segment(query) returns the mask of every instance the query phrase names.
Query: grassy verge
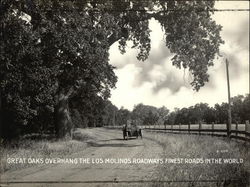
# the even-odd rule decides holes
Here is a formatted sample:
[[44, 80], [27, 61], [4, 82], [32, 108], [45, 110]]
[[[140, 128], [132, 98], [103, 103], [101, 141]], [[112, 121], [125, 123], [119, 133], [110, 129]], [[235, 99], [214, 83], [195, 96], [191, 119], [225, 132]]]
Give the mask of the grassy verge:
[[33, 140], [25, 138], [22, 139], [17, 142], [12, 142], [6, 145], [0, 145], [0, 174], [9, 170], [15, 170], [19, 169], [34, 166], [30, 163], [16, 164], [11, 164], [7, 163], [7, 158], [44, 158], [42, 159], [49, 158], [64, 158], [71, 154], [84, 150], [87, 146], [86, 141], [94, 138], [88, 131], [88, 129], [84, 130], [76, 130], [73, 135], [73, 139], [71, 140], [65, 139], [58, 141], [54, 139], [50, 140], [43, 139], [37, 140]]
[[[157, 173], [155, 174], [159, 181], [171, 181], [168, 183], [156, 183], [155, 186], [161, 185], [172, 186], [241, 186], [241, 187], [249, 185], [250, 173], [250, 163], [249, 159], [250, 157], [249, 144], [242, 142], [231, 141], [224, 138], [213, 137], [209, 136], [203, 136], [167, 134], [163, 135], [159, 133], [156, 138], [164, 148], [164, 158], [183, 158], [198, 159], [202, 158], [202, 160], [209, 159], [222, 159], [222, 163], [205, 163], [201, 164], [193, 162], [192, 164], [188, 163], [175, 164], [171, 163], [160, 165]], [[224, 163], [223, 160], [230, 158], [243, 159], [243, 163]], [[191, 181], [189, 182], [182, 182], [184, 181]]]

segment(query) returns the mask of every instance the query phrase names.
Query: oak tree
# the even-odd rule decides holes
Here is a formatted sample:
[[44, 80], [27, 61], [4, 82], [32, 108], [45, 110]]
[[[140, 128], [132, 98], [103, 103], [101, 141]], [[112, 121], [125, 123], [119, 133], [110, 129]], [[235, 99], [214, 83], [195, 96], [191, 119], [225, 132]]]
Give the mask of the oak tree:
[[[110, 89], [115, 87], [116, 79], [113, 68], [109, 63], [109, 47], [119, 41], [119, 48], [122, 53], [126, 52], [126, 42], [132, 41], [133, 47], [140, 49], [137, 58], [143, 61], [147, 59], [150, 51], [150, 38], [149, 19], [156, 19], [162, 26], [165, 36], [166, 47], [175, 55], [172, 60], [173, 65], [179, 68], [187, 68], [193, 76], [192, 87], [198, 91], [208, 80], [208, 67], [213, 65], [213, 61], [219, 50], [219, 46], [222, 42], [220, 35], [221, 26], [217, 25], [211, 17], [214, 1], [174, 1], [154, 0], [150, 1], [140, 0], [110, 0], [106, 1], [98, 0], [81, 0], [77, 1], [43, 0], [2, 0], [0, 6], [0, 35], [1, 39], [0, 46], [0, 60], [1, 112], [4, 132], [13, 132], [9, 129], [21, 129], [16, 127], [34, 124], [36, 120], [43, 119], [45, 113], [49, 113], [54, 115], [57, 137], [64, 137], [72, 128], [69, 105], [76, 97], [86, 102], [89, 98], [94, 108], [95, 98], [99, 97], [105, 100], [110, 96]], [[94, 97], [86, 97], [90, 94]], [[11, 128], [11, 124], [16, 124]]]

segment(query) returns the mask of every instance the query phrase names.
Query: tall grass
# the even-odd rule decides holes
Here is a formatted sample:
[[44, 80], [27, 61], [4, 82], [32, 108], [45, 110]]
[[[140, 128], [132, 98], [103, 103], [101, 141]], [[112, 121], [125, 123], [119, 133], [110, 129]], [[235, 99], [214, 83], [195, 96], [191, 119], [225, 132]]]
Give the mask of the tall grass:
[[[160, 165], [155, 176], [160, 181], [171, 181], [167, 183], [155, 183], [154, 186], [158, 186], [160, 184], [164, 186], [226, 186], [228, 185], [241, 187], [249, 185], [250, 173], [250, 165], [249, 160], [250, 156], [249, 149], [249, 144], [241, 142], [232, 141], [222, 138], [207, 136], [182, 135], [170, 134], [161, 134], [159, 133], [156, 138], [164, 148], [164, 157], [167, 158], [222, 158], [240, 158], [245, 161], [241, 164], [191, 164], [187, 163], [177, 164], [168, 164]], [[189, 181], [191, 182], [184, 182]]]
[[13, 141], [5, 145], [2, 144], [0, 147], [0, 173], [10, 170], [15, 170], [27, 167], [33, 166], [34, 164], [27, 163], [21, 164], [11, 164], [7, 163], [7, 158], [43, 158], [41, 159], [50, 158], [63, 158], [67, 157], [67, 155], [84, 150], [87, 146], [86, 141], [94, 138], [88, 132], [88, 130], [83, 131], [79, 130], [76, 130], [73, 135], [73, 139], [71, 140], [67, 139], [63, 139], [59, 141], [54, 139], [49, 140], [43, 139], [36, 140], [24, 138], [18, 141]]

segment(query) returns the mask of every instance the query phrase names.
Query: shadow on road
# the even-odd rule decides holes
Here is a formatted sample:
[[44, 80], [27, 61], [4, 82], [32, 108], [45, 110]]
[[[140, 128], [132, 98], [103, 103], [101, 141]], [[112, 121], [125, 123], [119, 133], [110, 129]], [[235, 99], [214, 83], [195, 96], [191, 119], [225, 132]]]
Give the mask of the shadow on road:
[[100, 140], [97, 142], [102, 142], [115, 141], [124, 141], [124, 139], [120, 138], [113, 138], [115, 139], [110, 139]]
[[126, 140], [125, 140], [122, 138], [108, 139], [102, 140], [98, 140], [98, 142], [102, 142], [115, 141], [124, 141], [122, 142], [129, 140], [133, 140], [142, 139], [140, 138], [131, 137], [129, 138]]
[[103, 143], [91, 142], [87, 142], [88, 145], [94, 147], [133, 147], [144, 146], [142, 145], [132, 144], [118, 143]]

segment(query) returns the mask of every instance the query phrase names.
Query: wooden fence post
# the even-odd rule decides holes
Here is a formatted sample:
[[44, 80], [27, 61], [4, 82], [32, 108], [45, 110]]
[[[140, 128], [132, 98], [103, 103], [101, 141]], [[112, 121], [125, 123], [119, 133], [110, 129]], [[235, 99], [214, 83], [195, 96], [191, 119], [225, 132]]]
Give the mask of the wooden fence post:
[[199, 122], [199, 136], [201, 133], [201, 128], [202, 130], [201, 123], [201, 122]]
[[188, 124], [188, 132], [190, 135], [190, 121]]
[[233, 125], [229, 122], [226, 123], [227, 127], [227, 135], [230, 139], [231, 133], [231, 125]]
[[179, 123], [179, 132], [182, 132], [180, 131], [181, 127], [181, 123]]
[[238, 136], [238, 122], [236, 120], [236, 122], [235, 126], [236, 124], [235, 128], [236, 132], [236, 136]]
[[171, 124], [171, 131], [173, 131], [173, 124]]
[[214, 134], [214, 122], [212, 122], [212, 137]]
[[[246, 120], [245, 125], [245, 130], [246, 132], [250, 132], [250, 127], [249, 120]], [[247, 137], [247, 135], [244, 136]]]

